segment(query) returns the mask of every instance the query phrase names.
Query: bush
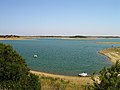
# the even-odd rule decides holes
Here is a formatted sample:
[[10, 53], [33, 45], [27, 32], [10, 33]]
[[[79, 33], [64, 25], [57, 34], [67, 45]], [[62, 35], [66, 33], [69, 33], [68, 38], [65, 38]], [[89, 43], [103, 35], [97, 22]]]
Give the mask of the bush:
[[0, 90], [40, 90], [40, 86], [39, 77], [29, 72], [29, 69], [28, 69], [24, 59], [15, 51], [13, 49], [10, 45], [2, 44], [0, 44]]
[[109, 68], [105, 68], [100, 71], [100, 75], [99, 78], [100, 82], [98, 84], [95, 80], [94, 78], [94, 82], [95, 81], [93, 89], [96, 90], [120, 90], [120, 62], [118, 61], [117, 60], [116, 64], [113, 65]]

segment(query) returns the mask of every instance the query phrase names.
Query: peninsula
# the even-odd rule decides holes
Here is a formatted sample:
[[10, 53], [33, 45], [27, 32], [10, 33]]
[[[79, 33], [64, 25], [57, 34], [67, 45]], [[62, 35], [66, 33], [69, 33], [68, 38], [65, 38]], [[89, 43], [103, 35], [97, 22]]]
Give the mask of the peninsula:
[[120, 62], [120, 47], [114, 47], [112, 48], [107, 48], [99, 51], [100, 54], [104, 55], [109, 58], [110, 61], [114, 63], [117, 63], [115, 62], [119, 60]]

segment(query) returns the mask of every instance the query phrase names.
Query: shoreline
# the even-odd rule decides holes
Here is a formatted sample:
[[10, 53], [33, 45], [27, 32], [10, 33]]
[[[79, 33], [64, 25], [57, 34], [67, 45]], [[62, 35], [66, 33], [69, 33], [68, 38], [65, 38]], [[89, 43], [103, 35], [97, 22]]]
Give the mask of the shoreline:
[[115, 62], [119, 60], [120, 62], [120, 48], [116, 48], [114, 47], [112, 48], [107, 48], [103, 49], [98, 52], [99, 53], [107, 57], [109, 61], [110, 60], [113, 64], [117, 63]]
[[[62, 37], [44, 37], [30, 36], [22, 36], [18, 37], [7, 37], [9, 38], [0, 37], [0, 40], [28, 40], [40, 38], [42, 39], [47, 38], [53, 38], [67, 40], [91, 40], [102, 39], [106, 39], [106, 38], [100, 38], [94, 37], [80, 38], [76, 38]], [[96, 44], [120, 44], [120, 42], [96, 42]], [[112, 38], [108, 38], [107, 39], [111, 39]]]
[[96, 44], [120, 44], [120, 42], [96, 42]]
[[96, 38], [69, 38], [65, 37], [67, 38], [57, 37], [23, 37], [15, 38], [17, 37], [4, 38], [0, 37], [0, 40], [27, 40], [41, 38], [41, 39], [48, 38], [54, 38], [66, 40], [96, 40]]
[[1, 38], [0, 36], [0, 40], [29, 40], [34, 38], [26, 38], [22, 37], [18, 38]]
[[92, 77], [82, 77], [74, 76], [70, 76], [60, 75], [47, 73], [43, 72], [30, 70], [30, 72], [37, 75], [41, 77], [43, 76], [44, 77], [49, 77], [62, 79], [66, 81], [69, 81], [77, 84], [78, 83], [82, 85], [87, 85], [88, 83], [92, 84], [93, 82], [91, 78]]
[[96, 40], [98, 38], [61, 38], [59, 39], [68, 40]]

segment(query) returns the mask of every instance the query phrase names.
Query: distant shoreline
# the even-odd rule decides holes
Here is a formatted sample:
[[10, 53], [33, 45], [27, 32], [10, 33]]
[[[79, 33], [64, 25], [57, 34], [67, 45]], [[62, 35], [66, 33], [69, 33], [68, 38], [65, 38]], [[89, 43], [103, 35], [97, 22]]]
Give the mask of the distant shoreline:
[[[52, 36], [25, 36], [11, 35], [0, 35], [0, 40], [26, 40], [38, 38], [55, 38], [69, 40], [90, 40], [103, 39], [107, 39], [116, 38], [120, 38], [120, 36], [89, 36], [77, 35], [73, 36], [75, 35], [71, 36], [73, 35], [69, 36], [63, 36], [65, 35], [61, 36], [56, 35]], [[102, 42], [103, 43], [99, 42], [98, 42], [98, 44], [105, 44]]]
[[33, 37], [35, 36], [31, 37], [26, 37], [28, 36], [24, 37], [20, 37], [18, 38], [14, 37], [10, 38], [12, 37], [8, 38], [1, 38], [0, 36], [0, 40], [28, 40], [40, 38], [42, 39], [47, 38], [51, 38], [52, 39], [53, 38], [67, 40], [95, 40], [97, 38], [75, 38], [63, 37], [65, 38], [61, 37]]
[[[67, 40], [90, 40], [103, 39], [112, 39], [110, 38], [101, 38], [93, 37], [79, 38], [72, 38], [65, 36], [67, 37], [62, 36], [64, 37], [60, 36], [62, 37], [57, 36], [53, 37], [55, 36], [51, 37], [53, 36], [49, 37], [50, 36], [46, 37], [48, 36], [19, 36], [21, 37], [16, 38], [18, 37], [12, 37], [6, 38], [0, 37], [0, 40], [28, 40], [40, 38], [42, 39], [47, 38], [51, 38], [52, 39], [53, 38]], [[120, 42], [96, 42], [96, 44], [120, 44]]]
[[96, 42], [96, 44], [120, 44], [120, 42]]
[[12, 37], [14, 38], [1, 38], [0, 36], [0, 40], [29, 40], [33, 38], [26, 38], [22, 37], [16, 38]]

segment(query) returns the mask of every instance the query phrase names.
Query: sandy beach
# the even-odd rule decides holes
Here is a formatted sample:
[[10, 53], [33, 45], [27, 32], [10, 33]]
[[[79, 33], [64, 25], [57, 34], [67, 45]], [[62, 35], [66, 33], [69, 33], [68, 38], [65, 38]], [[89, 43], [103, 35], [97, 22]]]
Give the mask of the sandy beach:
[[120, 42], [96, 42], [96, 44], [120, 44]]
[[108, 56], [108, 58], [111, 62], [116, 63], [117, 60], [120, 60], [120, 48], [105, 48], [107, 49], [100, 50], [99, 53], [106, 56], [107, 58]]
[[0, 36], [0, 40], [28, 40], [33, 38], [27, 38], [23, 37], [17, 38], [1, 38]]

